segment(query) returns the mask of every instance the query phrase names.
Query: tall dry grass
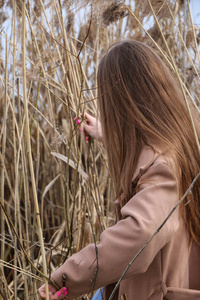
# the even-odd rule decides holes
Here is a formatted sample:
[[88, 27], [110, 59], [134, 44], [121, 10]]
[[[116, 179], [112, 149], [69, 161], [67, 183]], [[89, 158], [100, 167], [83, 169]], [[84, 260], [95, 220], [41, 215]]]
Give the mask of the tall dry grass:
[[50, 273], [69, 256], [78, 251], [90, 242], [98, 242], [100, 233], [115, 222], [114, 207], [114, 196], [110, 181], [105, 152], [101, 143], [90, 140], [86, 142], [78, 124], [73, 119], [86, 111], [97, 116], [97, 88], [96, 76], [99, 59], [110, 44], [125, 37], [140, 40], [156, 49], [173, 71], [182, 88], [186, 101], [190, 96], [199, 107], [200, 90], [199, 85], [199, 44], [200, 32], [199, 27], [192, 22], [189, 0], [159, 1], [155, 0], [122, 2], [118, 1], [40, 1], [2, 0], [0, 4], [0, 37], [1, 41], [0, 72], [0, 154], [1, 169], [0, 178], [1, 183], [0, 198], [1, 211], [0, 222], [0, 299], [40, 299], [36, 289], [44, 279], [46, 284]]

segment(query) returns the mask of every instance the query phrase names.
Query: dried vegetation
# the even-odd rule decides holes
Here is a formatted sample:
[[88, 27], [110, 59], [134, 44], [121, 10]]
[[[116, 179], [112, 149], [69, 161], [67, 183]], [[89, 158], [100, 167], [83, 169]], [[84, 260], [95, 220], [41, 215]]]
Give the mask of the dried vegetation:
[[[112, 1], [53, 1], [12, 1], [0, 1], [0, 69], [0, 159], [1, 167], [0, 180], [1, 184], [0, 197], [1, 211], [0, 220], [0, 299], [39, 299], [37, 287], [43, 277], [47, 279], [50, 273], [69, 256], [91, 242], [98, 242], [101, 231], [114, 223], [115, 219], [113, 206], [114, 198], [110, 182], [105, 153], [102, 144], [95, 141], [86, 142], [78, 124], [73, 121], [74, 117], [86, 111], [97, 115], [97, 88], [96, 75], [98, 62], [104, 52], [111, 43], [124, 38], [136, 39], [151, 45], [163, 58], [181, 82], [187, 97], [192, 97], [195, 104], [199, 107], [199, 57], [200, 28], [191, 22], [189, 1], [159, 0]], [[64, 161], [60, 154], [64, 155]]]

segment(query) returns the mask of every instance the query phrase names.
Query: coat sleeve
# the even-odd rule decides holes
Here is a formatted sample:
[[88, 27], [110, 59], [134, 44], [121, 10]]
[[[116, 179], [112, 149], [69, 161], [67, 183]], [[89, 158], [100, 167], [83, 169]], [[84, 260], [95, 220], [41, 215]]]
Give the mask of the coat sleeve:
[[[129, 263], [140, 249], [148, 240], [161, 224], [178, 201], [178, 193], [177, 180], [166, 163], [158, 162], [152, 165], [142, 176], [139, 180], [136, 195], [130, 199], [128, 203], [122, 207], [121, 211], [122, 219], [115, 225], [103, 231], [100, 237], [100, 242], [97, 246], [90, 244], [82, 250], [71, 257], [59, 268], [52, 274], [52, 278], [62, 287], [62, 274], [67, 276], [66, 283], [69, 293], [68, 295], [69, 299], [73, 299], [83, 294], [89, 293], [92, 285], [95, 283], [95, 289], [112, 283], [118, 281]], [[141, 253], [131, 266], [125, 277], [126, 278], [135, 274], [145, 272], [158, 252], [166, 245], [179, 226], [178, 211], [175, 211], [163, 227], [159, 232]]]

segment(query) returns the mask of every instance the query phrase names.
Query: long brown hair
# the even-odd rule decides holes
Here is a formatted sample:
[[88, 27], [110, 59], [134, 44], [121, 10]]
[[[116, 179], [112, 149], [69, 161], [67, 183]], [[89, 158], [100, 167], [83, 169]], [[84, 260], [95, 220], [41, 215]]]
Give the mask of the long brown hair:
[[[186, 191], [194, 178], [200, 171], [200, 156], [195, 141], [194, 133], [182, 93], [175, 79], [155, 51], [141, 42], [129, 40], [113, 44], [101, 60], [98, 70], [98, 91], [99, 95], [98, 102], [103, 133], [104, 142], [107, 153], [111, 176], [117, 197], [123, 193], [127, 201], [132, 197], [132, 176], [137, 165], [139, 156], [144, 145], [147, 144], [165, 151], [167, 148], [181, 169], [181, 175], [179, 179], [179, 184], [180, 196]], [[193, 198], [187, 206], [182, 205], [182, 213], [186, 222], [190, 237], [200, 242], [200, 191], [198, 182], [193, 189]], [[197, 127], [198, 137], [200, 137], [199, 125], [196, 114], [194, 117]]]

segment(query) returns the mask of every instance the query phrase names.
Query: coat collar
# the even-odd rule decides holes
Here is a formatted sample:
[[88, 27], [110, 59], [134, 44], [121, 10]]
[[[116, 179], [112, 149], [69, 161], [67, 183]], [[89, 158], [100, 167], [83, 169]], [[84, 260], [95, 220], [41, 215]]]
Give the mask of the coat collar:
[[[137, 185], [137, 183], [140, 178], [146, 171], [155, 161], [160, 155], [162, 155], [161, 151], [152, 147], [153, 146], [145, 145], [143, 148], [139, 157], [138, 163], [133, 175], [132, 180], [133, 184]], [[124, 200], [124, 195], [122, 194], [115, 202], [116, 206], [121, 208], [123, 206]]]

